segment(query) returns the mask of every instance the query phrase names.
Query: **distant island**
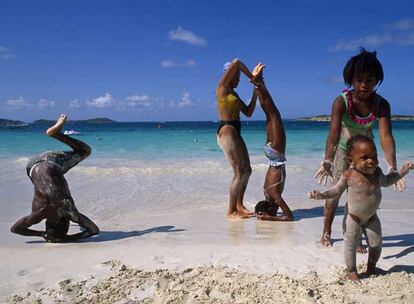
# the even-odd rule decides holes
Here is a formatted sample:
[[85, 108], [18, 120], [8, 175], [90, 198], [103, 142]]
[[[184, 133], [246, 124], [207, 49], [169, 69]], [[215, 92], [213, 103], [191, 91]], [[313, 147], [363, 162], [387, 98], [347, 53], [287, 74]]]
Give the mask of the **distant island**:
[[[303, 117], [295, 119], [297, 121], [309, 121], [326, 122], [330, 122], [331, 116], [329, 115], [319, 115], [317, 116]], [[391, 118], [392, 121], [414, 121], [414, 115], [392, 115]]]
[[[66, 123], [81, 123], [100, 124], [104, 124], [115, 123], [117, 122], [108, 118], [92, 118], [94, 119], [78, 120], [67, 120]], [[41, 124], [54, 123], [55, 121], [56, 120], [52, 120], [41, 119], [33, 121], [33, 124]]]
[[[25, 127], [29, 126], [30, 124], [22, 121], [16, 120], [4, 119], [0, 118], [0, 127], [12, 128], [16, 128]], [[94, 119], [78, 120], [70, 120], [66, 122], [71, 123], [80, 123], [99, 124], [106, 124], [115, 123], [117, 122], [108, 118], [92, 118]], [[51, 120], [41, 119], [39, 120], [34, 120], [32, 124], [51, 124], [55, 122], [55, 120]]]
[[28, 124], [24, 122], [17, 120], [1, 119], [0, 117], [0, 127], [24, 127], [28, 126]]

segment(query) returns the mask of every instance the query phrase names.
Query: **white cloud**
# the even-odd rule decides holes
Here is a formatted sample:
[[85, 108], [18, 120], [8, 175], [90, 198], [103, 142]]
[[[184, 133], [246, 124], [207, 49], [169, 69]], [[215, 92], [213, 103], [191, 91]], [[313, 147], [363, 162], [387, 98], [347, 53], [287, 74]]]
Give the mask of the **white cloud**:
[[40, 99], [38, 103], [37, 104], [37, 105], [39, 109], [43, 109], [54, 108], [55, 106], [55, 101], [52, 100]]
[[74, 99], [70, 101], [70, 107], [74, 109], [78, 109], [82, 107], [82, 106], [81, 102], [77, 99]]
[[133, 95], [126, 97], [127, 102], [126, 105], [131, 108], [149, 108], [154, 104], [155, 98], [151, 97], [147, 95]]
[[343, 78], [344, 77], [336, 76], [331, 76], [333, 77], [329, 77], [327, 80], [327, 82], [331, 84], [338, 83], [342, 83], [344, 81]]
[[180, 102], [179, 101], [177, 105], [179, 109], [180, 108], [194, 106], [194, 102], [191, 100], [190, 95], [188, 92], [184, 92]]
[[33, 105], [29, 103], [21, 96], [19, 98], [15, 99], [10, 99], [5, 102], [5, 105], [6, 109], [11, 110], [21, 110], [30, 108]]
[[404, 18], [389, 25], [389, 28], [397, 30], [403, 30], [401, 31], [414, 29], [414, 19]]
[[160, 66], [165, 68], [184, 67], [192, 67], [197, 65], [195, 61], [192, 59], [187, 60], [185, 63], [183, 63], [169, 59], [166, 59], [161, 62]]
[[98, 97], [86, 102], [89, 106], [99, 108], [106, 108], [111, 107], [116, 105], [116, 102], [112, 95], [109, 93], [107, 93], [103, 96]]
[[385, 44], [394, 44], [401, 45], [405, 46], [414, 45], [414, 34], [396, 34], [386, 33], [381, 35], [377, 34], [371, 35], [364, 37], [346, 41], [346, 40], [342, 39], [337, 42], [334, 46], [329, 49], [335, 52], [340, 51], [344, 51], [355, 50], [360, 47], [378, 47]]
[[406, 46], [413, 45], [414, 45], [414, 33], [410, 34], [407, 34], [401, 37], [398, 37], [396, 40], [397, 44]]
[[4, 47], [0, 47], [0, 58], [5, 59], [9, 59], [15, 57], [14, 54], [11, 53], [8, 49]]
[[188, 30], [186, 30], [180, 26], [178, 26], [176, 30], [171, 30], [169, 33], [168, 38], [171, 40], [176, 40], [185, 42], [193, 45], [206, 46], [207, 44], [206, 40], [203, 38], [199, 36]]
[[167, 59], [165, 60], [163, 60], [160, 65], [165, 68], [178, 67], [182, 66], [182, 64], [173, 60]]
[[189, 59], [186, 63], [186, 66], [191, 67], [192, 66], [196, 66], [197, 64], [193, 59]]

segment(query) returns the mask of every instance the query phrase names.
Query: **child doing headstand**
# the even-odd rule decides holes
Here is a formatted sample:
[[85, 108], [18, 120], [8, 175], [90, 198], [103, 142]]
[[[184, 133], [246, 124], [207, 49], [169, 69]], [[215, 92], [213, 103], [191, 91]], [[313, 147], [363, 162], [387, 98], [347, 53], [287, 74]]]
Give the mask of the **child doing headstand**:
[[347, 214], [344, 220], [344, 255], [346, 267], [348, 271], [348, 278], [353, 281], [359, 282], [359, 277], [356, 267], [356, 250], [361, 241], [362, 231], [366, 234], [369, 250], [367, 269], [366, 274], [371, 275], [375, 273], [375, 267], [381, 253], [382, 243], [381, 224], [376, 212], [381, 202], [381, 187], [386, 187], [393, 184], [407, 174], [414, 166], [413, 162], [406, 162], [399, 171], [394, 171], [384, 175], [382, 171], [378, 166], [377, 151], [374, 143], [371, 138], [362, 135], [357, 135], [347, 141], [346, 159], [350, 166], [349, 170], [344, 171], [339, 180], [334, 186], [323, 192], [315, 191], [309, 192], [309, 198], [318, 199], [332, 199], [338, 197], [347, 189], [348, 191]]
[[[281, 116], [269, 92], [266, 87], [262, 77], [262, 73], [264, 65], [258, 64], [255, 68], [252, 74], [256, 76], [257, 86], [257, 92], [261, 106], [266, 116], [266, 126], [267, 140], [264, 148], [264, 152], [269, 162], [269, 167], [267, 172], [263, 189], [266, 200], [258, 203], [255, 208], [256, 216], [258, 220], [283, 221], [293, 221], [293, 215], [289, 207], [284, 200], [282, 196], [286, 177], [285, 163], [286, 163], [285, 151], [286, 147], [286, 137]], [[280, 206], [283, 212], [283, 216], [278, 216], [277, 211]]]
[[[26, 236], [37, 236], [42, 237], [49, 242], [58, 242], [78, 240], [98, 234], [99, 230], [95, 223], [86, 216], [78, 211], [75, 205], [66, 180], [64, 174], [91, 154], [91, 149], [86, 143], [66, 135], [61, 132], [63, 126], [67, 118], [66, 114], [61, 114], [54, 126], [47, 129], [46, 134], [66, 144], [72, 148], [72, 151], [48, 151], [40, 154], [30, 159], [26, 169], [28, 175], [34, 186], [34, 197], [32, 203], [32, 213], [20, 219], [11, 227], [11, 232]], [[76, 223], [84, 230], [81, 232], [70, 235], [67, 234], [71, 220]], [[46, 219], [44, 231], [30, 229], [31, 226], [42, 221]]]

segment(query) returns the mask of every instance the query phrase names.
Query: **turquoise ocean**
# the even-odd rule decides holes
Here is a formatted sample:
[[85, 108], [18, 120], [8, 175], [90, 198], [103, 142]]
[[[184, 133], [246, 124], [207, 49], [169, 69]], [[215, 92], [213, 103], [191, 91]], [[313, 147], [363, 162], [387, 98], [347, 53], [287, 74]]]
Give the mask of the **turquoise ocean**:
[[[125, 123], [93, 124], [87, 123], [70, 123], [66, 125], [67, 129], [74, 129], [83, 133], [78, 138], [89, 144], [93, 150], [93, 158], [103, 158], [167, 160], [194, 158], [213, 158], [222, 157], [222, 153], [216, 142], [217, 122], [127, 122]], [[0, 129], [0, 158], [23, 156], [29, 157], [44, 150], [65, 149], [64, 145], [43, 135], [48, 124], [31, 124], [27, 128], [15, 129]], [[287, 156], [304, 157], [323, 157], [325, 142], [329, 126], [328, 122], [308, 122], [286, 120], [284, 124], [287, 135]], [[397, 121], [392, 123], [393, 131], [399, 156], [412, 157], [414, 153], [414, 121]], [[262, 149], [265, 139], [265, 121], [244, 121], [242, 128], [242, 135], [252, 156], [264, 154]], [[377, 131], [375, 130], [377, 145], [379, 145]]]

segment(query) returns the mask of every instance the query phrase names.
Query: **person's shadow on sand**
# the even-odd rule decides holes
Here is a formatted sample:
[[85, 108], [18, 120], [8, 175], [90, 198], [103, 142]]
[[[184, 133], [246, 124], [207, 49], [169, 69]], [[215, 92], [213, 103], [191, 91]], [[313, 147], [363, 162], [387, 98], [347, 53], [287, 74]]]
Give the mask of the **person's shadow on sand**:
[[[323, 217], [324, 215], [324, 208], [323, 206], [319, 206], [317, 207], [305, 209], [297, 209], [292, 211], [295, 221], [298, 221], [304, 219], [314, 218], [319, 217]], [[335, 215], [344, 215], [344, 210], [345, 210], [344, 206], [341, 206], [337, 208]]]
[[410, 253], [414, 252], [414, 234], [400, 234], [402, 235], [388, 236], [383, 237], [383, 247], [397, 247], [395, 246], [402, 247], [407, 247], [399, 253], [397, 254], [385, 256], [384, 259], [388, 259], [395, 258], [397, 259], [409, 254]]
[[[165, 233], [178, 232], [185, 231], [185, 229], [175, 229], [175, 226], [168, 225], [170, 226], [161, 226], [150, 228], [144, 230], [138, 231], [139, 230], [131, 231], [102, 231], [97, 235], [92, 237], [79, 240], [76, 241], [64, 242], [61, 243], [93, 243], [104, 242], [123, 239], [133, 237], [141, 236], [146, 234], [155, 232], [156, 233]], [[40, 243], [44, 243], [47, 241], [39, 240], [34, 241], [28, 241], [25, 243], [33, 244]]]

